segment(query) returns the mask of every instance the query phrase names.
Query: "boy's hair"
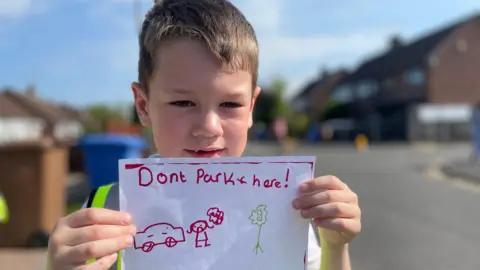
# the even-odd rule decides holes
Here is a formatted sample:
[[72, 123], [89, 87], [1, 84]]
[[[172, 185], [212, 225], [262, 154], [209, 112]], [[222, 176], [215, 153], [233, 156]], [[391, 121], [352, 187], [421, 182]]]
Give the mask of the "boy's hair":
[[148, 95], [148, 84], [155, 68], [155, 55], [158, 49], [167, 42], [184, 38], [201, 41], [206, 45], [211, 53], [219, 60], [233, 70], [243, 70], [251, 72], [252, 78], [252, 87], [256, 86], [258, 75], [258, 42], [253, 28], [242, 13], [231, 3], [227, 0], [155, 0], [154, 5], [146, 15], [139, 38], [139, 47], [138, 80]]

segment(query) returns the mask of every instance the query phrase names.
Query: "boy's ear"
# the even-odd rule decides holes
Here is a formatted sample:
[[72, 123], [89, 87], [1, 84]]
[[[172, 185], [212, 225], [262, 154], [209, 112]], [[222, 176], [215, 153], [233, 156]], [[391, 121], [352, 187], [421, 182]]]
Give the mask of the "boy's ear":
[[252, 99], [251, 103], [250, 110], [249, 120], [248, 127], [251, 128], [253, 124], [253, 111], [256, 101], [258, 97], [261, 92], [261, 89], [258, 85], [253, 91]]
[[148, 100], [144, 90], [141, 84], [134, 82], [133, 82], [131, 86], [134, 97], [136, 112], [138, 115], [140, 121], [143, 126], [148, 127], [151, 125], [151, 122], [148, 111]]

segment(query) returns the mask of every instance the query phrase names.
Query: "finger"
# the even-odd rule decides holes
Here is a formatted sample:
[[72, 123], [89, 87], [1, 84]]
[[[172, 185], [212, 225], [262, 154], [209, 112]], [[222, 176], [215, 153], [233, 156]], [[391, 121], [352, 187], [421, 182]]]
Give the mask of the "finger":
[[331, 190], [329, 189], [337, 190], [341, 190], [347, 188], [347, 187], [341, 180], [334, 176], [323, 176], [321, 177], [315, 178], [300, 184], [299, 189], [299, 191], [303, 193], [307, 193], [314, 192], [320, 190]]
[[76, 268], [74, 269], [77, 270], [107, 270], [114, 264], [118, 257], [118, 256], [117, 252], [112, 254], [108, 255], [97, 260], [96, 261], [89, 264], [83, 265]]
[[324, 191], [308, 194], [294, 200], [293, 205], [295, 209], [305, 209], [313, 207], [313, 206], [325, 204], [333, 202], [340, 202], [344, 203], [357, 202], [357, 198], [356, 194], [352, 192], [348, 192], [337, 190], [328, 190]]
[[315, 219], [314, 222], [316, 226], [327, 229], [336, 231], [340, 231], [345, 232], [349, 234], [356, 235], [361, 232], [361, 222], [357, 219], [334, 218], [332, 219]]
[[94, 225], [78, 228], [65, 230], [62, 234], [64, 241], [65, 245], [70, 246], [76, 246], [84, 243], [96, 241], [98, 240], [114, 238], [122, 236], [127, 236], [129, 235], [134, 236], [136, 233], [136, 227], [133, 225], [122, 226], [116, 225]]
[[126, 213], [103, 208], [87, 208], [78, 211], [74, 213], [67, 217], [67, 222], [68, 227], [75, 228], [97, 224], [112, 225], [129, 225], [133, 222], [130, 214]]
[[64, 256], [66, 261], [78, 262], [82, 262], [87, 261], [94, 258], [100, 258], [109, 255], [118, 251], [133, 246], [133, 236], [121, 236], [115, 238], [98, 240], [93, 242], [84, 243], [74, 247], [69, 248]]
[[339, 203], [335, 202], [333, 203], [329, 203], [321, 205], [317, 205], [313, 207], [307, 209], [303, 209], [300, 211], [303, 218], [318, 218], [322, 219], [327, 218], [354, 218], [360, 216], [360, 209], [358, 205], [343, 203]]

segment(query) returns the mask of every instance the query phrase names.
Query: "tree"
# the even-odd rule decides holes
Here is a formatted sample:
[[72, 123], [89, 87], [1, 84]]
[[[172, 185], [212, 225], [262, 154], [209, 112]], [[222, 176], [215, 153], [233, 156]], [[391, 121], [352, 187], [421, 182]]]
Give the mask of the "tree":
[[278, 77], [274, 79], [270, 85], [269, 89], [271, 89], [273, 96], [273, 108], [274, 112], [273, 112], [275, 117], [287, 117], [288, 113], [288, 107], [284, 97], [287, 86], [286, 82], [283, 78], [279, 77]]
[[104, 131], [105, 126], [108, 122], [113, 121], [126, 122], [125, 116], [121, 108], [113, 107], [101, 104], [97, 104], [89, 107], [88, 110], [88, 119], [86, 124], [86, 128], [87, 132], [100, 132]]
[[140, 125], [141, 123], [139, 118], [138, 115], [136, 108], [136, 107], [134, 104], [132, 107], [132, 123]]
[[257, 255], [259, 250], [263, 253], [263, 249], [261, 247], [260, 243], [261, 231], [262, 227], [266, 224], [267, 220], [268, 211], [266, 210], [267, 206], [263, 204], [257, 206], [255, 210], [252, 211], [250, 217], [249, 215], [249, 219], [252, 225], [255, 225], [259, 227], [258, 229], [257, 242], [253, 250]]
[[253, 119], [255, 123], [263, 123], [268, 124], [272, 122], [273, 122], [274, 117], [274, 113], [272, 109], [274, 105], [274, 98], [272, 94], [267, 90], [269, 89], [264, 89], [257, 98], [254, 111], [253, 114]]
[[310, 121], [310, 120], [307, 114], [303, 112], [298, 112], [290, 115], [288, 120], [289, 126], [289, 130], [290, 136], [295, 137], [303, 137], [306, 135]]
[[256, 123], [260, 122], [269, 125], [278, 117], [286, 117], [288, 114], [288, 106], [284, 98], [284, 94], [286, 90], [287, 85], [284, 79], [280, 77], [276, 77], [270, 84], [265, 87], [262, 87], [263, 90], [257, 98], [254, 113], [254, 122]]

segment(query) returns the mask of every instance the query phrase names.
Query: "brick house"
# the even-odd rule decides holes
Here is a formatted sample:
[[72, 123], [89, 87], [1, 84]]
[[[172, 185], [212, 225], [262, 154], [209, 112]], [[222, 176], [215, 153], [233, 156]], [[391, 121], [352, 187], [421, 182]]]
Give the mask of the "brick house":
[[69, 201], [73, 194], [77, 194], [84, 191], [80, 176], [70, 174], [73, 168], [82, 168], [81, 155], [72, 154], [76, 139], [83, 133], [83, 114], [75, 109], [64, 105], [57, 105], [41, 99], [36, 94], [34, 87], [28, 87], [25, 91], [21, 92], [15, 89], [5, 89], [0, 91], [0, 170], [4, 174], [0, 185], [0, 190], [4, 193], [10, 209], [14, 213], [8, 223], [0, 227], [1, 247], [45, 247], [48, 242], [48, 234], [54, 227], [59, 218], [65, 215], [65, 200]]
[[0, 144], [7, 144], [28, 142], [32, 142], [42, 140], [51, 140], [67, 142], [67, 143], [75, 141], [83, 132], [83, 128], [85, 115], [80, 111], [65, 105], [56, 105], [41, 99], [37, 96], [34, 88], [30, 86], [25, 92], [14, 91], [13, 89], [5, 89], [0, 92]]
[[338, 106], [326, 114], [326, 119], [354, 119], [356, 132], [368, 134], [370, 138], [381, 140], [405, 140], [408, 136], [408, 127], [409, 111], [412, 105], [424, 103], [472, 105], [480, 101], [480, 21], [479, 13], [432, 32], [409, 43], [405, 43], [398, 37], [393, 37], [390, 42], [390, 47], [386, 52], [364, 62], [352, 73], [341, 80], [335, 87], [330, 97]]
[[327, 105], [332, 91], [339, 82], [348, 75], [348, 70], [342, 69], [337, 71], [331, 72], [324, 70], [321, 75], [310, 82], [294, 97], [292, 102], [294, 111], [299, 112], [303, 112], [307, 114], [311, 120], [315, 122], [321, 120], [323, 112]]

